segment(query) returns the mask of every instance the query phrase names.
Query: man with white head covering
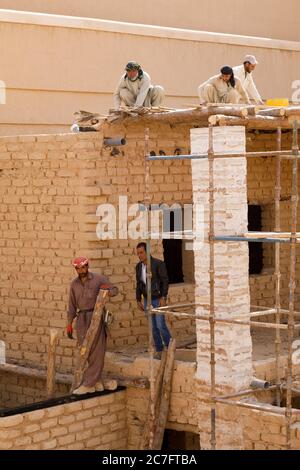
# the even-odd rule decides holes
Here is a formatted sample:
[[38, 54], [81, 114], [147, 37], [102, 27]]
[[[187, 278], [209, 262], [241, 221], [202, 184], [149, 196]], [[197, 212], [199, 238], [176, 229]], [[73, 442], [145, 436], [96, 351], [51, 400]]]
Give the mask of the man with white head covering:
[[137, 62], [131, 61], [127, 63], [125, 70], [125, 74], [123, 74], [115, 91], [114, 98], [115, 109], [118, 110], [123, 102], [125, 106], [138, 108], [143, 107], [153, 107], [160, 106], [164, 97], [164, 89], [160, 86], [153, 86], [151, 83], [151, 79], [147, 72], [145, 72]]
[[233, 69], [235, 77], [239, 78], [241, 82], [243, 87], [251, 100], [255, 101], [255, 103], [259, 104], [263, 104], [263, 101], [258, 91], [254, 82], [252, 73], [255, 69], [258, 63], [254, 55], [246, 55], [243, 64], [235, 67]]
[[[73, 322], [76, 317], [76, 325], [78, 345], [82, 346], [91, 322], [95, 305], [100, 289], [109, 291], [109, 297], [114, 296], [118, 294], [118, 288], [110, 283], [107, 277], [95, 273], [89, 272], [89, 260], [85, 257], [77, 257], [72, 263], [77, 273], [77, 277], [71, 283], [69, 298], [67, 335], [71, 340], [73, 337]], [[106, 348], [106, 328], [102, 318], [91, 349], [88, 360], [88, 366], [84, 373], [82, 383], [73, 393], [78, 395], [100, 391], [104, 389], [113, 389], [117, 388], [117, 382], [111, 380], [103, 383], [101, 379]]]

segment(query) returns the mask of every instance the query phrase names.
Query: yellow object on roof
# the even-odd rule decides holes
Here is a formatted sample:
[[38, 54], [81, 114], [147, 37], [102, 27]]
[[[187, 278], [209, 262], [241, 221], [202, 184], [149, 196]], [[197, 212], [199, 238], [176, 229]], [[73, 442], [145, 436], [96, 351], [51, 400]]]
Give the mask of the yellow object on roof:
[[267, 106], [276, 107], [276, 106], [283, 107], [289, 106], [289, 99], [287, 98], [276, 98], [274, 99], [268, 99], [266, 102], [266, 104]]

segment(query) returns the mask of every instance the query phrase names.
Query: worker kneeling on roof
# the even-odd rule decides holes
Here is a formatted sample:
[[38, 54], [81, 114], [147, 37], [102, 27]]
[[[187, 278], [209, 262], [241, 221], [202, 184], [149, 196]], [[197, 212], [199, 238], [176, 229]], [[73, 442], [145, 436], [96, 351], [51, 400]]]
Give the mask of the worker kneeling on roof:
[[250, 104], [249, 98], [239, 79], [234, 76], [233, 68], [225, 66], [220, 70], [220, 74], [212, 77], [198, 87], [198, 93], [201, 104], [212, 103], [229, 103], [233, 104], [244, 103]]
[[151, 77], [143, 70], [139, 64], [133, 61], [126, 63], [125, 72], [122, 76], [114, 94], [115, 109], [118, 110], [123, 102], [125, 106], [138, 108], [143, 107], [156, 107], [160, 106], [164, 98], [164, 87], [151, 85]]

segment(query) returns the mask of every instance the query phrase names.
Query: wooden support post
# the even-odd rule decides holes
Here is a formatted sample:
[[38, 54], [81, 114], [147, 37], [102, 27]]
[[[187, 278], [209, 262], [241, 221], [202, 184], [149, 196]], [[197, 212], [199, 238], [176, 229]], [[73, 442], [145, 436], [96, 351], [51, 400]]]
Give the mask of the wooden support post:
[[99, 327], [103, 318], [102, 319], [103, 308], [106, 302], [108, 295], [108, 290], [100, 290], [97, 299], [95, 306], [90, 326], [88, 330], [85, 338], [80, 350], [77, 366], [74, 374], [74, 378], [71, 390], [72, 393], [76, 388], [80, 386], [82, 381], [83, 377], [87, 364], [87, 362], [90, 352], [92, 346]]
[[[166, 352], [164, 351], [161, 358], [159, 370], [155, 380], [155, 384], [153, 396], [153, 404], [152, 401], [152, 397], [150, 396], [149, 404], [146, 418], [145, 423], [144, 431], [141, 439], [140, 450], [151, 449], [151, 436], [154, 436], [155, 431], [156, 419], [156, 415], [159, 410], [159, 402], [164, 374], [167, 357]], [[154, 418], [152, 413], [153, 405], [156, 412]]]
[[58, 331], [54, 329], [50, 329], [50, 333], [48, 353], [47, 372], [47, 383], [46, 387], [47, 391], [47, 398], [49, 398], [54, 397], [55, 389], [55, 368], [56, 350], [58, 339]]
[[175, 354], [176, 346], [176, 340], [172, 339], [169, 344], [166, 363], [163, 380], [161, 398], [158, 417], [155, 435], [152, 450], [161, 450], [163, 439], [168, 417], [172, 379], [174, 367]]

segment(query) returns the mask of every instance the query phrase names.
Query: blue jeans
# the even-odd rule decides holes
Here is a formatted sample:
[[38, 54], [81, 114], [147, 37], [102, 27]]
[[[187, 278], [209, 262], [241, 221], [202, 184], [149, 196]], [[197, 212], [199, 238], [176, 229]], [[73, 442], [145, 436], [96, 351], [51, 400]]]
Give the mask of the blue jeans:
[[[167, 348], [171, 339], [171, 336], [165, 321], [165, 316], [157, 314], [155, 315], [151, 315], [152, 325], [152, 331], [155, 348], [157, 352], [161, 352], [165, 344]], [[159, 308], [159, 299], [152, 299], [152, 304], [153, 308]], [[147, 304], [147, 299], [144, 299], [144, 307], [146, 312]]]

